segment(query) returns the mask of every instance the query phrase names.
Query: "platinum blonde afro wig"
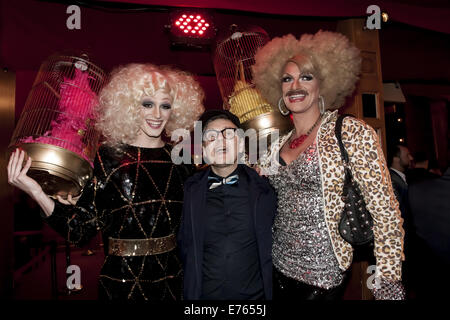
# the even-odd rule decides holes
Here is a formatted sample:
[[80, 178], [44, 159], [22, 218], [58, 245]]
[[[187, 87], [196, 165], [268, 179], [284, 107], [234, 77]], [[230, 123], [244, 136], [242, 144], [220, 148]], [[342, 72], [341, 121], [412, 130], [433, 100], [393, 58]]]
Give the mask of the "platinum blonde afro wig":
[[298, 40], [291, 34], [275, 38], [258, 50], [255, 56], [255, 63], [252, 68], [254, 82], [259, 91], [273, 106], [277, 106], [282, 93], [281, 88], [281, 77], [287, 61], [299, 55], [305, 56], [309, 66], [305, 66], [320, 82], [319, 93], [324, 99], [326, 109], [337, 109], [343, 105], [346, 97], [352, 93], [359, 76], [361, 65], [360, 52], [343, 34], [319, 30], [315, 35], [305, 34]]
[[170, 135], [175, 129], [181, 128], [192, 130], [194, 123], [204, 111], [203, 101], [204, 93], [201, 87], [190, 74], [170, 67], [160, 67], [150, 64], [128, 64], [112, 71], [109, 81], [99, 94], [99, 104], [97, 108], [97, 128], [103, 135], [107, 143], [111, 145], [132, 144], [137, 137], [142, 123], [141, 107], [142, 99], [146, 96], [153, 96], [159, 89], [165, 92], [173, 98], [172, 107], [172, 113], [165, 127], [166, 134]]

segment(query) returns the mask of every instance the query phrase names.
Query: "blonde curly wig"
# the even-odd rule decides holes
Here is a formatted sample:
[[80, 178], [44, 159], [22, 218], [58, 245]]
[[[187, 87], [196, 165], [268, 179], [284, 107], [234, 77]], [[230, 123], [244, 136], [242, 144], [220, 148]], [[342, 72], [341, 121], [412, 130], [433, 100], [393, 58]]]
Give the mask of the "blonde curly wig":
[[261, 93], [273, 106], [277, 106], [282, 93], [281, 88], [281, 76], [287, 61], [299, 55], [306, 56], [309, 66], [305, 66], [319, 81], [320, 85], [319, 90], [324, 99], [326, 110], [337, 109], [343, 105], [346, 97], [352, 93], [359, 76], [361, 65], [361, 58], [358, 50], [343, 34], [320, 30], [315, 35], [305, 34], [298, 40], [291, 34], [275, 38], [257, 51], [255, 57], [255, 63], [252, 67], [254, 83]]
[[111, 145], [132, 144], [137, 138], [142, 120], [142, 112], [141, 103], [144, 96], [153, 96], [158, 90], [162, 90], [173, 98], [172, 113], [165, 127], [166, 134], [170, 135], [175, 129], [181, 128], [192, 130], [194, 123], [204, 111], [203, 101], [204, 93], [201, 87], [190, 74], [167, 66], [160, 67], [150, 64], [138, 64], [134, 63], [119, 67], [112, 71], [109, 81], [99, 94], [99, 104], [96, 109], [97, 115], [97, 128], [105, 138], [105, 142]]

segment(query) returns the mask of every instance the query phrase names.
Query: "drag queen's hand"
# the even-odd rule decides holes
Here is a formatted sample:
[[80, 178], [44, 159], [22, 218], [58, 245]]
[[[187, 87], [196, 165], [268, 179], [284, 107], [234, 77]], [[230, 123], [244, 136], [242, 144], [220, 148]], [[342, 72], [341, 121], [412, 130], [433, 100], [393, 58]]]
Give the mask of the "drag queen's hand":
[[38, 193], [42, 191], [41, 186], [33, 179], [26, 175], [32, 163], [32, 160], [29, 156], [24, 166], [23, 163], [25, 156], [25, 151], [17, 149], [11, 154], [7, 168], [8, 176], [8, 183], [20, 189], [25, 192], [31, 196]]
[[80, 196], [74, 197], [71, 196], [73, 195], [69, 193], [67, 197], [67, 199], [64, 199], [59, 195], [56, 196], [57, 200], [61, 203], [67, 205], [76, 205], [77, 202]]
[[8, 183], [20, 189], [26, 193], [34, 200], [35, 200], [42, 209], [46, 216], [50, 216], [54, 209], [55, 204], [53, 200], [48, 197], [44, 192], [42, 188], [34, 179], [30, 178], [27, 174], [32, 162], [32, 160], [29, 156], [24, 166], [23, 163], [25, 156], [25, 151], [17, 149], [11, 154], [7, 167], [8, 179]]

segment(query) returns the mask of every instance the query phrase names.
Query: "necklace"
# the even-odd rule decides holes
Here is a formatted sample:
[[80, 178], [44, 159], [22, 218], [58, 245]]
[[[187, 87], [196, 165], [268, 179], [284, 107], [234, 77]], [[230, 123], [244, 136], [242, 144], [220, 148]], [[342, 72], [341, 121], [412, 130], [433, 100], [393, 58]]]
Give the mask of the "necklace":
[[318, 118], [312, 127], [308, 130], [306, 134], [301, 135], [290, 142], [289, 147], [292, 149], [294, 149], [300, 146], [306, 140], [313, 130], [319, 123], [322, 117], [322, 114], [320, 114]]

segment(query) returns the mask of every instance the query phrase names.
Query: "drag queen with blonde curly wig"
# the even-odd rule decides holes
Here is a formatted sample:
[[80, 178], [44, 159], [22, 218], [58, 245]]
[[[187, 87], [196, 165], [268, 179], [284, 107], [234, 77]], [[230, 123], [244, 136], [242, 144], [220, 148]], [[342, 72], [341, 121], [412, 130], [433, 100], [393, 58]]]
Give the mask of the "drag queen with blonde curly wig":
[[186, 165], [174, 165], [171, 159], [171, 147], [162, 140], [163, 130], [167, 135], [177, 128], [192, 129], [194, 122], [204, 110], [202, 103], [204, 95], [198, 83], [187, 73], [166, 67], [159, 67], [149, 64], [130, 64], [113, 70], [109, 82], [99, 94], [98, 119], [97, 126], [106, 140], [98, 149], [94, 164], [94, 177], [85, 187], [78, 202], [71, 198], [57, 202], [51, 200], [37, 183], [26, 175], [31, 163], [29, 159], [22, 170], [24, 154], [17, 149], [13, 154], [8, 165], [9, 182], [31, 195], [41, 207], [47, 223], [72, 243], [81, 246], [101, 230], [106, 255], [99, 277], [99, 298], [111, 300], [166, 301], [182, 299], [182, 267], [176, 252], [176, 235], [181, 219], [183, 199], [183, 184], [191, 169]]
[[[340, 236], [338, 226], [344, 207], [342, 196], [344, 181], [344, 167], [335, 133], [335, 126], [338, 115], [336, 110], [344, 104], [346, 97], [352, 94], [360, 72], [361, 59], [358, 50], [342, 34], [320, 31], [314, 35], [304, 35], [298, 40], [292, 35], [274, 39], [257, 52], [253, 69], [255, 84], [265, 98], [285, 115], [291, 112], [295, 128], [288, 134], [280, 138], [260, 160], [260, 170], [268, 176], [278, 195], [278, 210], [273, 229], [274, 299], [304, 299], [333, 300], [342, 298], [348, 273], [353, 257], [353, 247]], [[376, 299], [403, 299], [404, 293], [401, 283], [401, 269], [403, 257], [403, 231], [399, 208], [392, 187], [388, 169], [375, 131], [363, 121], [350, 117], [345, 117], [342, 128], [342, 139], [350, 158], [350, 169], [362, 192], [368, 210], [374, 220], [374, 253], [377, 269], [377, 280], [373, 292]]]

